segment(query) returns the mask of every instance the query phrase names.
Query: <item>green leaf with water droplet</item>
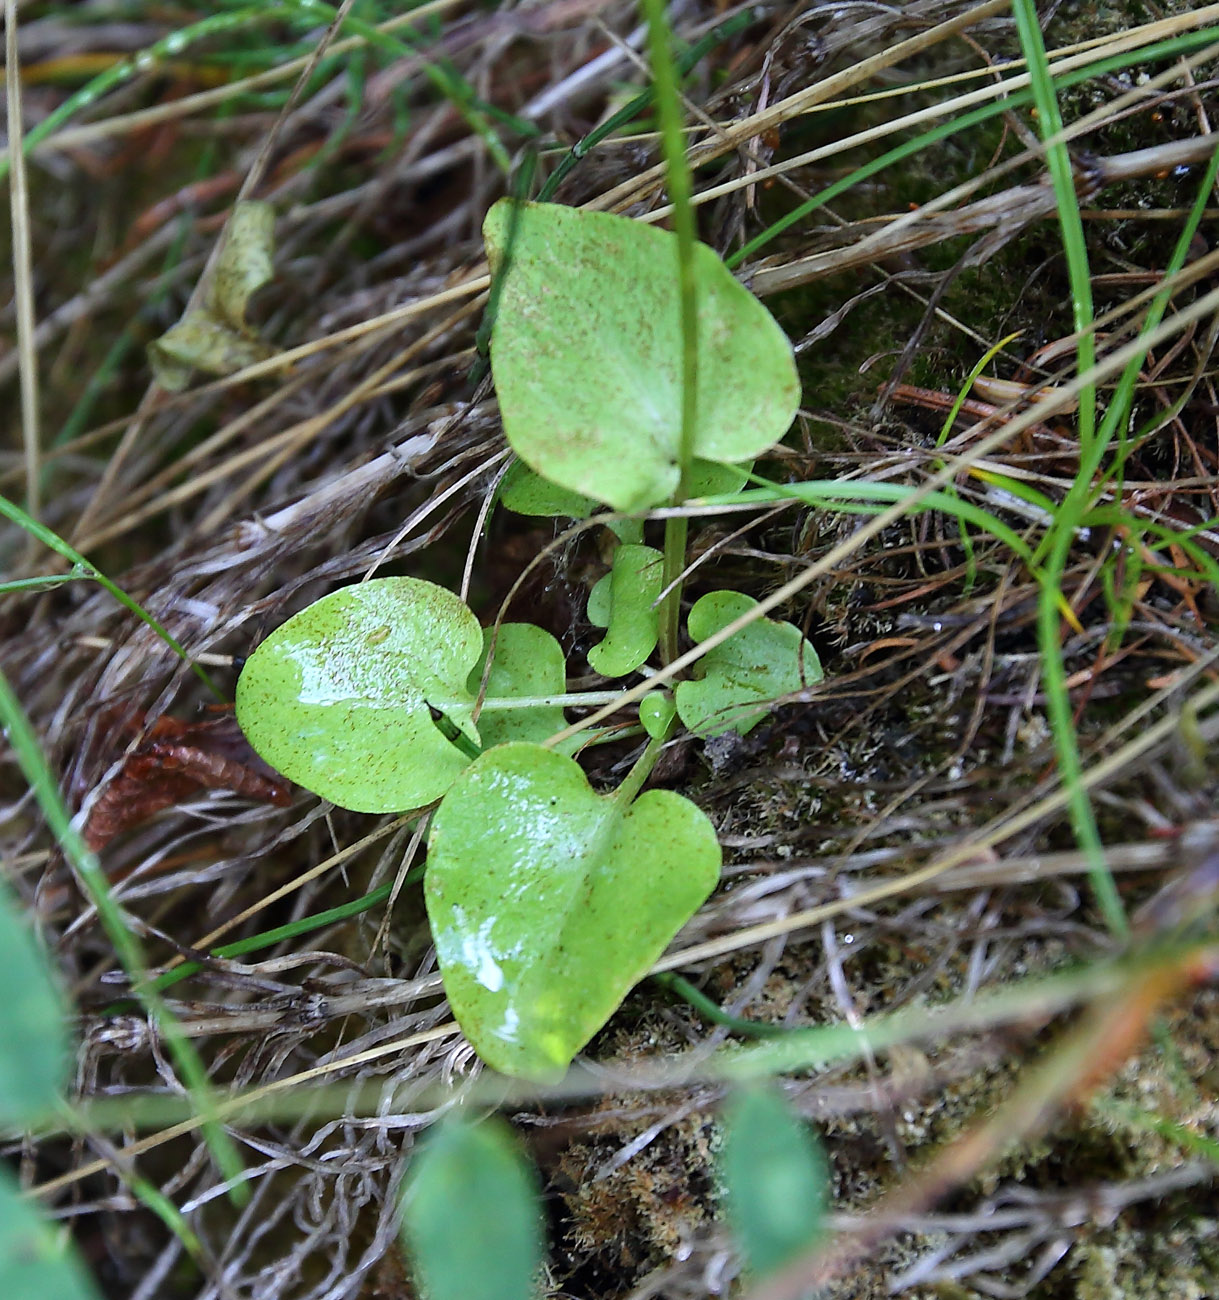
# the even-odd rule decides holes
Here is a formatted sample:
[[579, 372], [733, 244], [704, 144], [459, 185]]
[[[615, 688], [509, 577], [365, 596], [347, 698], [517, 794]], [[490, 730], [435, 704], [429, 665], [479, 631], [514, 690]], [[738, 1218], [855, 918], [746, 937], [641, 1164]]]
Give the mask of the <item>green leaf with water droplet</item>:
[[589, 665], [597, 672], [609, 677], [620, 677], [632, 672], [646, 661], [658, 643], [659, 611], [656, 604], [661, 592], [663, 575], [663, 555], [657, 550], [647, 546], [627, 544], [618, 546], [614, 552], [611, 573], [598, 581], [590, 593], [587, 611], [591, 623], [608, 629], [606, 637], [587, 653]]
[[[760, 617], [705, 655], [695, 666], [696, 679], [679, 682], [675, 692], [677, 711], [685, 726], [701, 736], [713, 736], [733, 729], [743, 736], [767, 715], [772, 701], [822, 679], [823, 673], [815, 650], [794, 625]], [[757, 606], [757, 602], [742, 593], [719, 591], [706, 594], [691, 609], [687, 623], [692, 640], [702, 642]]]
[[467, 681], [482, 652], [482, 629], [462, 600], [436, 584], [408, 577], [392, 577], [349, 586], [320, 599], [275, 630], [249, 657], [237, 685], [237, 720], [256, 751], [284, 776], [345, 808], [363, 812], [405, 811], [421, 807], [441, 796], [471, 759], [436, 726], [434, 714], [443, 716], [476, 747], [480, 738], [471, 718], [474, 698]]
[[639, 701], [639, 720], [646, 733], [654, 739], [663, 739], [667, 734], [676, 712], [675, 701], [670, 693], [654, 690]]
[[185, 389], [194, 370], [224, 376], [273, 355], [275, 350], [262, 341], [246, 321], [247, 306], [253, 293], [273, 278], [274, 209], [268, 202], [248, 201], [236, 205], [228, 224], [224, 243], [208, 282], [202, 307], [187, 311], [179, 322], [148, 346], [149, 357], [157, 382], [170, 392]]
[[[682, 336], [675, 237], [669, 232], [616, 215], [532, 202], [520, 208], [491, 342], [492, 367], [506, 435], [519, 457], [550, 481], [626, 512], [669, 502], [678, 486], [682, 379]], [[791, 346], [770, 313], [731, 274], [709, 246], [696, 243], [693, 263], [698, 289], [698, 394], [693, 453], [715, 463], [750, 460], [779, 440], [790, 426], [799, 402], [799, 387]], [[513, 200], [500, 200], [489, 212], [483, 228], [493, 274], [502, 266]]]
[[445, 987], [453, 1013], [482, 1059], [506, 1075], [553, 1080], [606, 1020], [712, 890], [719, 876], [720, 850], [712, 823], [695, 804], [670, 791], [648, 790], [631, 804], [595, 793], [575, 761], [539, 746], [517, 743], [489, 749], [453, 784], [432, 821], [425, 891], [427, 908]]

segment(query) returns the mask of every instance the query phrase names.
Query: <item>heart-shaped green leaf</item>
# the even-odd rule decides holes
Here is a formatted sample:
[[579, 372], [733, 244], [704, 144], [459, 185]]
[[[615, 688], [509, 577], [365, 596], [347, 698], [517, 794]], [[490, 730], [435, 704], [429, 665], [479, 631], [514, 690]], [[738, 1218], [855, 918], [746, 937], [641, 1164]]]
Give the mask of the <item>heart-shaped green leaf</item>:
[[487, 1064], [507, 1074], [538, 1079], [556, 1078], [615, 1009], [716, 885], [721, 854], [712, 824], [694, 804], [672, 792], [649, 790], [631, 805], [594, 793], [576, 762], [539, 746], [517, 743], [488, 750], [454, 783], [433, 819], [425, 891], [429, 916], [449, 1004], [467, 1037]]
[[613, 556], [611, 573], [597, 582], [589, 594], [587, 613], [591, 623], [608, 629], [606, 637], [587, 654], [589, 665], [597, 672], [609, 677], [620, 677], [632, 672], [649, 658], [658, 641], [659, 611], [655, 604], [661, 592], [663, 575], [663, 555], [653, 547], [626, 544], [618, 546]]
[[[566, 666], [561, 646], [551, 634], [536, 625], [520, 623], [503, 623], [495, 640], [494, 656], [485, 694], [487, 699], [502, 698], [511, 699], [560, 695], [566, 691]], [[479, 731], [486, 748], [510, 741], [542, 742], [566, 727], [566, 719], [559, 705], [513, 709], [484, 708], [479, 718]], [[484, 634], [484, 648], [479, 662], [469, 678], [468, 687], [473, 694], [479, 689], [493, 630], [487, 629]], [[582, 738], [572, 737], [577, 746]]]
[[433, 709], [477, 745], [478, 734], [470, 718], [474, 699], [466, 682], [481, 653], [483, 632], [467, 606], [446, 589], [420, 579], [393, 577], [346, 587], [320, 599], [278, 628], [252, 653], [239, 679], [236, 694], [237, 720], [256, 751], [283, 775], [340, 806], [362, 812], [405, 811], [423, 806], [442, 795], [470, 759], [443, 735], [433, 719]]
[[[626, 512], [669, 502], [678, 486], [682, 380], [682, 342], [676, 237], [669, 232], [615, 215], [547, 204], [527, 204], [520, 208], [491, 342], [492, 366], [506, 437], [519, 456], [550, 481]], [[697, 243], [693, 256], [698, 295], [698, 386], [694, 454], [709, 461], [732, 462], [753, 458], [784, 436], [798, 407], [799, 387], [790, 344], [768, 311], [737, 281], [710, 247]], [[501, 200], [489, 211], [483, 229], [493, 273], [503, 265], [513, 200]]]
[[[699, 679], [679, 682], [675, 694], [678, 714], [686, 727], [700, 735], [713, 736], [733, 729], [743, 736], [767, 715], [771, 701], [821, 680], [823, 673], [816, 652], [794, 625], [760, 617], [698, 660]], [[696, 641], [704, 641], [758, 604], [743, 593], [719, 591], [706, 594], [692, 607], [688, 620], [689, 635]]]

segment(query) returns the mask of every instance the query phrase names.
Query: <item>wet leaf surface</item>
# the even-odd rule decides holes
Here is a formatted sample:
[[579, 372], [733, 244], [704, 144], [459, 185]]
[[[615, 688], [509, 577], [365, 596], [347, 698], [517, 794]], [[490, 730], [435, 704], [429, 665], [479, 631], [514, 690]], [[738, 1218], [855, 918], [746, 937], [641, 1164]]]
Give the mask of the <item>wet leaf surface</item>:
[[509, 744], [487, 751], [455, 782], [434, 818], [425, 888], [428, 912], [449, 1004], [468, 1038], [486, 1063], [507, 1074], [542, 1079], [556, 1077], [605, 1021], [713, 889], [719, 876], [720, 850], [711, 822], [697, 806], [673, 792], [649, 790], [626, 809], [612, 797], [595, 794], [576, 762], [537, 745]]
[[482, 652], [482, 632], [473, 614], [457, 596], [425, 580], [397, 576], [346, 587], [315, 602], [273, 632], [251, 655], [237, 684], [237, 719], [255, 751], [286, 777], [343, 807], [362, 812], [408, 811], [438, 799], [470, 760], [435, 724], [433, 710], [444, 717], [475, 745], [480, 737], [470, 718], [474, 700], [467, 681]]

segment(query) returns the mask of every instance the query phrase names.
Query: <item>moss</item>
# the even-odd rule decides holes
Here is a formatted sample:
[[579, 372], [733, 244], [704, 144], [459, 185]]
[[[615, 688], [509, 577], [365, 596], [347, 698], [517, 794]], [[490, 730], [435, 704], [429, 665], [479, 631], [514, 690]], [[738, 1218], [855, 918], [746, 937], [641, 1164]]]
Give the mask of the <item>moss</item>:
[[[563, 1207], [552, 1257], [552, 1273], [568, 1292], [613, 1297], [630, 1292], [633, 1282], [664, 1262], [680, 1256], [687, 1244], [714, 1222], [717, 1205], [713, 1162], [719, 1134], [711, 1108], [688, 1110], [685, 1095], [652, 1096], [645, 1110], [637, 1097], [607, 1096], [578, 1121], [579, 1129], [564, 1141], [549, 1175]], [[676, 1049], [671, 1027], [658, 1022], [655, 1016], [628, 1005], [594, 1045], [621, 1063], [656, 1060], [657, 1053]], [[639, 1138], [666, 1112], [673, 1117], [627, 1161], [618, 1159], [624, 1146]]]
[[1219, 1284], [1219, 1219], [1192, 1216], [1173, 1225], [1147, 1231], [1122, 1220], [1087, 1237], [1076, 1245], [1068, 1272], [1071, 1279], [1071, 1296], [1084, 1300], [1210, 1300]]

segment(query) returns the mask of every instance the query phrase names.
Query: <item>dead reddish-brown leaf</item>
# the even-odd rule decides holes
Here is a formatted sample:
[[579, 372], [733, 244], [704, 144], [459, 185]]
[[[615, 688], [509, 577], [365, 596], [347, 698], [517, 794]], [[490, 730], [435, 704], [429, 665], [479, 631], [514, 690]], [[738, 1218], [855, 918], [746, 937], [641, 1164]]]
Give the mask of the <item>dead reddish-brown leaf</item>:
[[156, 720], [94, 803], [82, 832], [88, 847], [97, 852], [115, 836], [143, 822], [162, 809], [184, 801], [205, 790], [225, 790], [258, 801], [286, 807], [291, 801], [291, 786], [252, 750], [231, 714], [201, 722], [185, 722], [165, 716]]

